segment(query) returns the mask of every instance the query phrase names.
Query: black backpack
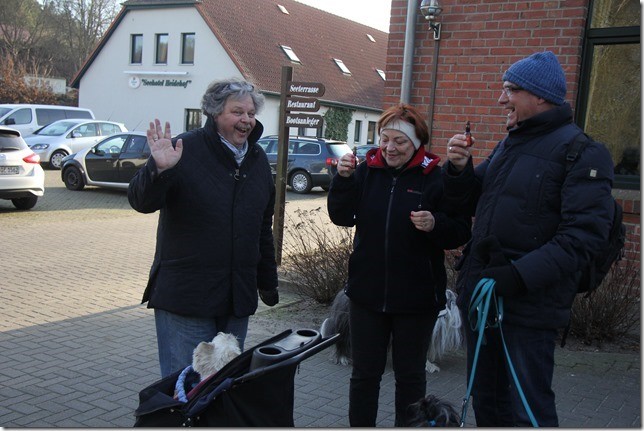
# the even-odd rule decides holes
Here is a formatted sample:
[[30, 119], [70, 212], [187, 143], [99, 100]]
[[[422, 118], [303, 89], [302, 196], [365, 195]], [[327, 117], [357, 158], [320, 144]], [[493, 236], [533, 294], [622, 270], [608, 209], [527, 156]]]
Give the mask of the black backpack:
[[[626, 238], [626, 229], [623, 223], [623, 210], [620, 204], [612, 197], [614, 208], [614, 212], [612, 224], [609, 232], [608, 245], [605, 251], [595, 256], [582, 271], [582, 274], [577, 289], [577, 293], [585, 293], [584, 298], [588, 298], [594, 290], [598, 288], [615, 262], [621, 260], [624, 256], [624, 249]], [[569, 172], [582, 151], [591, 140], [589, 136], [584, 133], [579, 133], [572, 142], [566, 155], [566, 172]], [[567, 336], [570, 329], [570, 322], [563, 332], [561, 343], [561, 347], [564, 347]]]
[[[626, 229], [623, 223], [623, 210], [621, 206], [613, 197], [614, 214], [609, 236], [608, 246], [606, 250], [595, 257], [582, 272], [582, 274], [577, 291], [579, 293], [586, 293], [585, 297], [587, 297], [596, 289], [597, 289], [611, 268], [614, 262], [621, 260], [624, 255], [624, 249], [626, 238]], [[569, 172], [582, 151], [591, 140], [589, 136], [584, 133], [579, 133], [571, 144], [566, 156], [566, 172]]]

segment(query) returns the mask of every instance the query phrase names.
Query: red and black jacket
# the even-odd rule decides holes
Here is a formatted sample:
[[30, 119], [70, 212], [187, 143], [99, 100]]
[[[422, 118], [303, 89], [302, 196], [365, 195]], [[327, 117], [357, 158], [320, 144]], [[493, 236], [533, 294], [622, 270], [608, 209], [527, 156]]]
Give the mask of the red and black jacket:
[[[349, 274], [346, 293], [353, 301], [376, 311], [399, 313], [419, 313], [443, 309], [445, 302], [446, 274], [444, 263], [444, 249], [452, 249], [464, 244], [470, 238], [470, 223], [467, 217], [449, 213], [443, 208], [442, 201], [443, 190], [438, 157], [427, 152], [421, 147], [406, 166], [397, 171], [388, 167], [379, 149], [372, 150], [367, 154], [366, 161], [358, 166], [354, 174], [347, 178], [337, 175], [333, 178], [328, 196], [328, 212], [333, 223], [342, 226], [355, 226], [354, 249], [349, 261]], [[410, 221], [410, 212], [421, 210], [431, 211], [435, 218], [435, 228], [429, 233], [418, 231]]]

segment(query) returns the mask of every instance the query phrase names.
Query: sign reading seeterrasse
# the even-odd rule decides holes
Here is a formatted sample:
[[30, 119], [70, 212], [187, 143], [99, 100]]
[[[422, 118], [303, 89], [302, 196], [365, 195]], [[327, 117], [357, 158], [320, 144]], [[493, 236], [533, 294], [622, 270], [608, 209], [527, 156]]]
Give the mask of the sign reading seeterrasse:
[[293, 95], [308, 96], [319, 97], [325, 94], [325, 88], [323, 84], [319, 83], [303, 82], [290, 82], [288, 88], [288, 95]]

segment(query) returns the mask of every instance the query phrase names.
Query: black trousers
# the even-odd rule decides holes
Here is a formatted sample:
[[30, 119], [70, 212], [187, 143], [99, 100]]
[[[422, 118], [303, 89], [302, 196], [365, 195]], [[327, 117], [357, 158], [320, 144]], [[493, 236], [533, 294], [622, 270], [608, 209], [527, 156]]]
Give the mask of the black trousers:
[[[505, 342], [522, 390], [539, 427], [558, 427], [558, 421], [552, 384], [554, 367], [554, 353], [557, 331], [553, 329], [538, 329], [524, 327], [503, 322], [502, 326]], [[472, 392], [472, 405], [478, 427], [505, 427], [509, 426], [528, 427], [532, 426], [528, 415], [507, 364], [503, 343], [498, 328], [486, 328], [484, 334], [485, 338], [480, 348]], [[469, 324], [465, 323], [468, 365], [467, 378], [469, 380], [479, 334], [472, 331]], [[461, 310], [463, 322], [468, 322], [466, 314]]]
[[395, 426], [406, 426], [406, 407], [425, 396], [426, 386], [425, 363], [433, 329], [437, 319], [438, 311], [421, 314], [392, 314], [373, 311], [360, 306], [351, 301], [350, 310], [351, 343], [353, 367], [350, 383], [349, 408], [349, 419], [351, 427], [376, 427], [376, 422], [381, 378], [384, 372], [387, 360], [387, 351], [391, 340], [392, 361], [395, 378]]

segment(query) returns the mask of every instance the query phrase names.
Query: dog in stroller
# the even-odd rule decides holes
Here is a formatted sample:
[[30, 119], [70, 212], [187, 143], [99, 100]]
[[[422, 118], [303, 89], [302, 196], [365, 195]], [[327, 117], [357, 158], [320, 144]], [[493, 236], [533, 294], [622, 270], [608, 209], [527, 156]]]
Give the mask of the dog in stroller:
[[179, 370], [156, 382], [139, 392], [139, 405], [135, 412], [136, 419], [134, 427], [170, 427], [191, 426], [214, 427], [293, 427], [294, 389], [294, 377], [300, 362], [335, 343], [339, 335], [323, 338], [318, 331], [311, 329], [300, 329], [295, 331], [287, 330], [240, 354], [209, 377], [208, 366], [201, 368], [201, 364], [196, 366], [203, 371], [203, 379], [181, 399], [175, 393], [181, 375], [185, 370]]
[[[458, 350], [462, 346], [463, 338], [461, 330], [461, 317], [456, 302], [456, 294], [447, 288], [446, 293], [446, 308], [440, 312], [434, 328], [426, 363], [426, 371], [430, 373], [441, 371], [437, 364], [445, 353]], [[330, 309], [329, 316], [323, 322], [319, 331], [324, 337], [337, 333], [341, 335], [331, 350], [331, 359], [336, 363], [348, 366], [351, 362], [351, 353], [349, 315], [349, 299], [342, 288], [336, 295]]]

